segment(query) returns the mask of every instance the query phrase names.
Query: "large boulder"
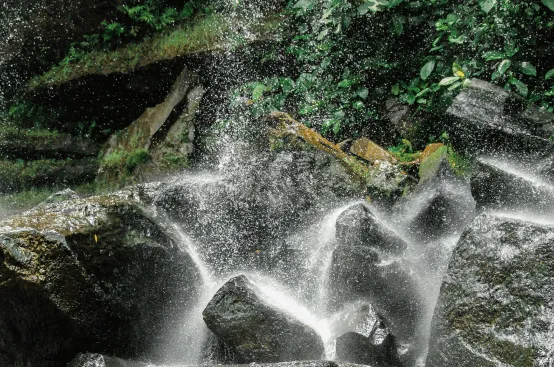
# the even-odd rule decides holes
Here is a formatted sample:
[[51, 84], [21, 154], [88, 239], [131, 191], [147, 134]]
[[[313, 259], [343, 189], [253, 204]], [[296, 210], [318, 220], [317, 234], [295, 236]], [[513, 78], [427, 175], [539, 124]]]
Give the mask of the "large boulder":
[[553, 145], [548, 139], [551, 134], [550, 130], [552, 126], [553, 119], [552, 114], [532, 106], [528, 108], [525, 100], [513, 93], [507, 91], [500, 87], [478, 79], [471, 79], [468, 85], [455, 99], [445, 115], [451, 119], [447, 127], [456, 147], [463, 151], [472, 153], [495, 150], [505, 151], [520, 150], [538, 150], [551, 149]]
[[173, 318], [184, 313], [195, 296], [198, 276], [192, 261], [169, 236], [132, 201], [121, 195], [113, 195], [70, 200], [41, 206], [31, 211], [6, 219], [0, 223], [0, 357], [0, 366], [58, 366], [68, 361], [79, 351], [103, 352], [130, 358], [157, 359], [155, 346], [166, 341]]
[[317, 332], [297, 319], [291, 314], [268, 303], [256, 285], [247, 276], [239, 276], [230, 280], [216, 293], [203, 312], [204, 320], [209, 329], [233, 351], [237, 359], [234, 363], [269, 362], [275, 362], [317, 359], [321, 358], [324, 352], [323, 342]]
[[397, 204], [395, 210], [407, 224], [410, 235], [420, 242], [427, 243], [461, 232], [474, 217], [475, 213], [475, 202], [472, 198], [468, 180], [464, 177], [460, 177], [455, 171], [450, 161], [447, 147], [438, 145], [433, 152], [422, 156], [419, 171], [420, 181], [411, 194], [401, 199]]
[[459, 241], [450, 262], [448, 273], [443, 283], [434, 316], [427, 366], [531, 366], [547, 365], [552, 357], [554, 321], [554, 287], [554, 224], [541, 223], [490, 214], [481, 214], [466, 230]]
[[471, 179], [471, 191], [480, 209], [516, 209], [521, 210], [522, 208], [533, 209], [549, 213], [554, 203], [554, 181], [547, 172], [543, 172], [539, 169], [533, 170], [533, 164], [518, 163], [513, 160], [508, 160], [496, 157], [479, 157], [476, 161], [476, 167]]
[[368, 246], [380, 251], [396, 254], [402, 253], [407, 247], [406, 242], [383, 223], [377, 217], [366, 205], [360, 203], [345, 210], [338, 218], [336, 224], [336, 240], [340, 246]]
[[359, 363], [376, 367], [397, 366], [401, 365], [398, 353], [398, 346], [396, 342], [396, 338], [388, 328], [384, 319], [378, 315], [374, 308], [369, 304], [365, 303], [355, 302], [331, 318], [331, 330], [334, 335], [340, 334], [336, 340], [336, 360], [346, 362]]
[[369, 301], [374, 306], [378, 313], [386, 319], [392, 331], [402, 343], [412, 343], [416, 337], [418, 324], [424, 309], [424, 303], [419, 293], [417, 284], [403, 265], [402, 260], [389, 260], [383, 261], [378, 253], [368, 244], [364, 246], [341, 246], [333, 252], [329, 283], [332, 309], [339, 309], [349, 302], [361, 299]]

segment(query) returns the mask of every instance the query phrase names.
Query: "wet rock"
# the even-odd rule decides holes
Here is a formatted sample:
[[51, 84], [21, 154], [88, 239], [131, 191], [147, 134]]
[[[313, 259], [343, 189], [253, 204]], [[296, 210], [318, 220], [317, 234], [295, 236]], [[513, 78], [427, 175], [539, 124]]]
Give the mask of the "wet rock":
[[504, 209], [539, 207], [546, 211], [550, 211], [552, 203], [554, 205], [554, 185], [539, 174], [530, 170], [530, 164], [526, 167], [519, 167], [515, 162], [493, 157], [481, 157], [477, 159], [475, 171], [471, 178], [471, 190], [479, 208]]
[[362, 335], [354, 332], [350, 332], [343, 335], [336, 340], [336, 357], [338, 361], [357, 363], [377, 367], [402, 366], [400, 359], [397, 353], [397, 347], [394, 336], [388, 331], [383, 322], [374, 330], [373, 334], [368, 337]]
[[153, 366], [145, 363], [126, 361], [118, 358], [112, 357], [107, 356], [99, 354], [85, 353], [87, 354], [80, 354], [72, 361], [68, 365], [68, 367], [142, 367]]
[[370, 244], [355, 246], [340, 246], [333, 253], [330, 278], [331, 305], [334, 310], [339, 309], [349, 302], [362, 299], [371, 303], [378, 313], [386, 319], [394, 334], [401, 338], [403, 342], [411, 342], [416, 334], [417, 323], [423, 308], [423, 304], [417, 289], [417, 285], [410, 275], [404, 269], [400, 261], [396, 260], [382, 261], [377, 253]]
[[409, 138], [413, 136], [416, 129], [414, 125], [410, 120], [411, 112], [409, 106], [401, 103], [397, 98], [390, 98], [385, 103], [385, 114], [387, 118], [398, 133], [401, 137], [405, 138]]
[[393, 164], [397, 161], [391, 153], [384, 149], [374, 142], [364, 137], [363, 137], [354, 141], [350, 148], [350, 153], [351, 153], [373, 164], [376, 161], [385, 161]]
[[156, 141], [155, 136], [150, 152], [149, 159], [146, 163], [139, 166], [134, 173], [141, 181], [147, 181], [153, 179], [159, 180], [161, 176], [188, 168], [190, 164], [190, 157], [194, 150], [194, 143], [196, 128], [195, 124], [196, 114], [200, 106], [200, 102], [205, 92], [204, 87], [197, 86], [188, 91], [186, 98], [187, 105], [175, 122], [171, 124], [164, 136]]
[[467, 179], [459, 177], [455, 174], [449, 160], [446, 146], [438, 146], [432, 154], [423, 158], [419, 168], [420, 182], [409, 195], [398, 202], [395, 210], [407, 220], [409, 231], [424, 243], [434, 241], [461, 231], [473, 218], [475, 214], [475, 202], [472, 197]]
[[408, 176], [397, 166], [385, 161], [376, 161], [371, 165], [367, 165], [342, 151], [339, 147], [323, 137], [318, 133], [304, 125], [294, 120], [288, 115], [284, 113], [274, 113], [267, 117], [268, 125], [275, 127], [270, 130], [270, 143], [273, 150], [289, 149], [302, 150], [315, 150], [323, 152], [331, 156], [345, 168], [353, 180], [363, 187], [371, 194], [378, 196], [392, 197], [400, 195], [404, 189], [410, 182]]
[[339, 246], [366, 246], [381, 251], [397, 254], [401, 253], [406, 249], [407, 245], [405, 241], [397, 235], [375, 216], [367, 206], [363, 204], [357, 204], [345, 210], [338, 218], [336, 224], [336, 239]]
[[489, 214], [483, 214], [476, 218], [461, 237], [451, 259], [447, 275], [441, 288], [439, 299], [434, 314], [430, 348], [427, 366], [495, 366], [504, 365], [523, 366], [546, 365], [552, 356], [554, 308], [552, 303], [554, 292], [552, 275], [554, 271], [554, 224]]
[[275, 362], [318, 359], [323, 355], [324, 350], [321, 338], [313, 329], [299, 321], [294, 316], [267, 303], [255, 285], [246, 276], [239, 276], [227, 282], [214, 296], [207, 306], [203, 313], [204, 320], [211, 331], [231, 348], [239, 359], [234, 363], [267, 362]]
[[505, 151], [521, 150], [528, 151], [551, 149], [553, 144], [548, 140], [549, 136], [542, 128], [552, 123], [552, 119], [548, 113], [539, 113], [526, 107], [526, 102], [518, 96], [490, 83], [476, 79], [472, 79], [469, 84], [455, 99], [447, 111], [447, 115], [451, 120], [449, 127], [450, 136], [459, 150], [474, 153], [496, 150]]
[[[111, 156], [119, 154], [126, 154], [131, 155], [137, 152], [143, 152], [148, 155], [151, 151], [150, 148], [154, 141], [154, 137], [158, 134], [161, 128], [165, 125], [174, 109], [184, 100], [189, 90], [195, 81], [196, 76], [185, 67], [177, 78], [165, 100], [154, 107], [148, 109], [136, 120], [124, 129], [111, 136], [107, 144], [107, 147], [104, 153], [104, 161]], [[122, 175], [120, 166], [115, 169], [107, 165], [103, 165], [100, 170], [100, 177], [103, 178], [115, 179]], [[137, 167], [132, 167], [133, 170]]]
[[182, 223], [190, 235], [203, 244], [203, 251], [216, 268], [232, 270], [235, 265], [250, 263], [272, 263], [275, 250], [280, 240], [307, 222], [317, 214], [325, 203], [363, 194], [358, 185], [352, 181], [344, 167], [332, 157], [322, 152], [314, 151], [283, 151], [276, 153], [267, 152], [254, 155], [250, 152], [238, 167], [230, 167], [226, 175], [194, 175], [184, 176], [162, 187], [155, 197], [154, 204]]
[[340, 335], [336, 340], [336, 360], [341, 361], [365, 364], [377, 367], [380, 366], [394, 366], [398, 365], [399, 361], [396, 339], [388, 329], [383, 318], [378, 315], [372, 305], [361, 302], [356, 302], [347, 306], [342, 310], [333, 316], [330, 320], [332, 335]]
[[[157, 367], [151, 364], [145, 364], [138, 362], [131, 362], [122, 360], [117, 358], [109, 357], [97, 354], [81, 354], [67, 367], [144, 367], [148, 366], [153, 367]], [[351, 363], [339, 363], [332, 361], [314, 360], [312, 361], [296, 361], [277, 363], [258, 363], [254, 362], [249, 364], [249, 366], [256, 367], [357, 367], [358, 365]], [[226, 366], [234, 367], [245, 366], [241, 365], [226, 364]], [[205, 367], [218, 366], [218, 365], [203, 364]], [[182, 366], [174, 366], [178, 367]]]
[[75, 199], [79, 199], [80, 197], [81, 196], [74, 191], [70, 189], [66, 189], [55, 193], [51, 195], [41, 203], [39, 205], [43, 206], [44, 205], [52, 204], [57, 203], [68, 200]]
[[0, 366], [58, 366], [68, 361], [79, 351], [103, 352], [129, 358], [147, 357], [154, 360], [159, 357], [151, 348], [166, 342], [175, 317], [185, 312], [188, 302], [195, 297], [197, 272], [191, 260], [178, 247], [138, 206], [131, 201], [114, 195], [71, 200], [43, 206], [0, 222]]

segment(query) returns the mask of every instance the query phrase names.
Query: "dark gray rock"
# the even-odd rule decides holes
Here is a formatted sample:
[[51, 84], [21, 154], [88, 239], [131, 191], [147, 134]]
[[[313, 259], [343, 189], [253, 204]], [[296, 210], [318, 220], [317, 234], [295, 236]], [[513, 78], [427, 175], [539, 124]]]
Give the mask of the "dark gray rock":
[[65, 134], [61, 134], [49, 136], [44, 136], [29, 134], [24, 129], [20, 134], [13, 131], [0, 133], [0, 153], [4, 158], [11, 159], [21, 158], [26, 160], [42, 158], [53, 158], [58, 159], [70, 157], [97, 157], [100, 147], [97, 143], [84, 139], [75, 137]]
[[87, 354], [79, 354], [74, 360], [69, 363], [67, 367], [143, 367], [152, 366], [145, 363], [137, 362], [126, 361], [118, 358], [112, 357], [107, 356], [99, 354], [85, 353]]
[[332, 309], [341, 309], [345, 303], [361, 299], [369, 301], [375, 308], [388, 322], [394, 334], [401, 338], [403, 342], [411, 342], [416, 335], [417, 323], [424, 307], [414, 279], [405, 271], [400, 261], [396, 260], [381, 261], [377, 252], [372, 248], [370, 243], [363, 246], [341, 246], [334, 251], [331, 268], [330, 281], [330, 293], [332, 297]]
[[366, 205], [360, 203], [345, 210], [338, 218], [336, 224], [336, 239], [339, 246], [367, 246], [383, 252], [398, 254], [405, 250], [407, 246], [405, 241], [384, 225]]
[[[507, 160], [490, 157], [479, 157], [476, 162], [476, 167], [471, 179], [471, 191], [480, 209], [487, 208], [501, 209], [515, 208], [519, 209], [532, 207], [542, 208], [549, 213], [554, 203], [554, 185], [548, 179], [548, 172], [543, 172], [543, 178], [539, 172], [530, 172], [531, 165], [520, 167], [512, 160]], [[545, 167], [545, 171], [549, 168]]]
[[[131, 362], [98, 354], [81, 354], [74, 359], [67, 367], [147, 367], [145, 366], [155, 367], [154, 365], [137, 362]], [[357, 367], [358, 365], [351, 363], [339, 363], [332, 361], [313, 360], [315, 361], [296, 361], [276, 363], [251, 363], [247, 365], [234, 365], [228, 364], [229, 367], [236, 367], [240, 366], [244, 367], [248, 366], [255, 367]], [[218, 365], [205, 364], [206, 367], [214, 367]], [[185, 367], [182, 365], [172, 367]]]
[[265, 362], [277, 362], [299, 360], [319, 359], [324, 353], [323, 342], [315, 330], [299, 321], [292, 315], [265, 302], [254, 284], [246, 276], [239, 276], [230, 280], [216, 293], [203, 312], [204, 320], [210, 330], [228, 346], [233, 350], [237, 358], [236, 363]]
[[390, 98], [385, 103], [385, 115], [394, 128], [401, 137], [410, 139], [414, 134], [415, 130], [416, 130], [414, 125], [410, 118], [412, 113], [409, 106], [401, 103], [398, 98]]
[[68, 200], [75, 199], [79, 199], [80, 197], [81, 196], [74, 191], [70, 189], [66, 189], [55, 193], [51, 195], [41, 203], [38, 205], [44, 205], [53, 204]]
[[[254, 156], [250, 150], [248, 156], [236, 166], [230, 166], [223, 175], [193, 175], [183, 176], [161, 188], [154, 199], [154, 205], [167, 212], [170, 217], [183, 223], [188, 233], [204, 245], [204, 252], [216, 267], [230, 270], [238, 264], [270, 263], [274, 260], [271, 256], [278, 241], [303, 225], [326, 204], [347, 197], [358, 196], [361, 192], [358, 185], [353, 182], [344, 167], [332, 157], [321, 152], [304, 152], [258, 153]], [[239, 161], [241, 152], [236, 154]]]
[[433, 320], [430, 349], [427, 366], [461, 367], [468, 366], [538, 366], [547, 365], [551, 361], [554, 339], [554, 308], [553, 304], [554, 294], [554, 225], [535, 222], [489, 214], [483, 214], [476, 218], [460, 239], [450, 262], [448, 272], [441, 289]]
[[374, 308], [369, 304], [364, 304], [359, 302], [355, 302], [347, 307], [332, 318], [332, 323], [331, 330], [334, 335], [340, 335], [336, 340], [336, 359], [339, 361], [359, 363], [369, 365], [376, 367], [385, 366], [396, 366], [400, 365], [400, 360], [398, 354], [398, 347], [396, 343], [396, 339], [387, 327], [384, 319], [378, 315]]
[[553, 144], [549, 140], [548, 127], [552, 122], [552, 115], [547, 112], [531, 107], [527, 107], [527, 102], [520, 97], [499, 87], [478, 79], [472, 79], [468, 87], [462, 90], [447, 111], [447, 115], [451, 120], [447, 127], [457, 149], [472, 153], [495, 150], [506, 151], [519, 150], [530, 151], [552, 149]]
[[33, 365], [49, 367], [66, 363], [79, 351], [102, 352], [128, 358], [160, 358], [152, 348], [166, 342], [175, 317], [182, 315], [195, 297], [198, 273], [189, 257], [132, 201], [113, 195], [71, 200], [43, 206], [0, 222], [0, 341], [0, 365], [17, 367]]

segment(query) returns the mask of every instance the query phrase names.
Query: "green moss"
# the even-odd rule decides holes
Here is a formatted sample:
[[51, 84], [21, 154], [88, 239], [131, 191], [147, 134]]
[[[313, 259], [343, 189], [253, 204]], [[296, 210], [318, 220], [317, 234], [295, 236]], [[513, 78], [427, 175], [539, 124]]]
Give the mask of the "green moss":
[[116, 150], [112, 153], [106, 155], [102, 158], [101, 165], [103, 169], [110, 170], [119, 170], [124, 169], [128, 172], [131, 173], [138, 165], [147, 161], [149, 157], [148, 151], [144, 149], [136, 149], [129, 152], [122, 150]]
[[[127, 73], [139, 68], [156, 62], [173, 59], [182, 56], [220, 50], [233, 46], [233, 30], [231, 21], [218, 14], [212, 14], [199, 19], [192, 25], [180, 27], [168, 32], [159, 34], [140, 43], [127, 45], [123, 48], [112, 51], [97, 51], [84, 54], [74, 61], [63, 61], [44, 74], [33, 78], [28, 85], [30, 89], [45, 86], [59, 85], [86, 75], [95, 74]], [[269, 19], [265, 22], [259, 22], [251, 27], [250, 32], [259, 34], [261, 39], [266, 37], [278, 27], [279, 19]]]

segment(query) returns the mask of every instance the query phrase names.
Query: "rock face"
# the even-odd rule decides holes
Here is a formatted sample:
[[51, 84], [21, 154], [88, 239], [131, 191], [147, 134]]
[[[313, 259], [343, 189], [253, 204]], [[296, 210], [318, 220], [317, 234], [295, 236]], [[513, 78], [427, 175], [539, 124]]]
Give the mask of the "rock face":
[[0, 365], [17, 367], [30, 365], [57, 366], [67, 362], [79, 351], [104, 352], [127, 358], [156, 357], [153, 346], [163, 342], [173, 317], [185, 311], [190, 298], [194, 297], [197, 273], [191, 261], [167, 235], [132, 202], [120, 196], [112, 195], [47, 204], [18, 216], [12, 217], [0, 223], [0, 357]]
[[267, 362], [276, 362], [302, 360], [319, 359], [324, 353], [323, 343], [320, 337], [313, 329], [299, 321], [285, 311], [279, 309], [265, 302], [254, 284], [246, 276], [239, 276], [227, 282], [214, 296], [207, 306], [203, 313], [204, 320], [212, 332], [233, 350], [237, 359], [234, 363]]
[[397, 235], [376, 220], [375, 216], [364, 205], [360, 204], [346, 210], [338, 219], [336, 225], [337, 248], [333, 252], [331, 267], [330, 284], [335, 309], [343, 307], [345, 302], [353, 301], [359, 299], [366, 299], [376, 308], [377, 312], [387, 320], [396, 335], [402, 335], [406, 340], [410, 340], [415, 334], [417, 320], [421, 311], [421, 301], [414, 282], [403, 268], [400, 260], [393, 259], [390, 254], [399, 254], [407, 247], [406, 243]]
[[361, 304], [357, 302], [348, 306], [341, 312], [332, 318], [332, 323], [331, 328], [333, 335], [339, 334], [340, 335], [336, 340], [336, 360], [346, 362], [359, 363], [376, 367], [395, 366], [401, 365], [395, 338], [387, 327], [383, 318], [379, 316], [370, 304]]
[[365, 204], [358, 204], [349, 208], [342, 213], [337, 220], [336, 225], [336, 238], [339, 246], [346, 246], [350, 247], [363, 246], [371, 247], [379, 251], [398, 254], [405, 250], [407, 246], [406, 242], [383, 224], [377, 218]]
[[554, 309], [552, 301], [554, 297], [553, 279], [554, 269], [554, 225], [539, 223], [484, 213], [476, 218], [459, 240], [449, 266], [448, 273], [442, 286], [433, 321], [430, 349], [427, 366], [497, 366], [501, 365], [524, 366], [545, 366], [552, 360], [554, 320]]
[[[378, 196], [396, 196], [401, 194], [405, 187], [409, 182], [407, 175], [398, 167], [385, 160], [375, 160], [372, 165], [366, 165], [352, 156], [345, 153], [336, 145], [329, 141], [313, 130], [302, 124], [292, 119], [289, 115], [282, 113], [273, 113], [268, 118], [268, 122], [275, 127], [270, 133], [270, 138], [272, 149], [277, 150], [282, 148], [307, 149], [322, 151], [330, 155], [343, 165], [353, 179], [358, 181], [369, 193]], [[385, 157], [387, 152], [380, 152], [379, 157]], [[389, 157], [389, 161], [393, 161], [393, 157]], [[363, 147], [360, 146], [360, 154]]]
[[542, 208], [545, 212], [549, 213], [554, 203], [554, 189], [553, 180], [543, 173], [541, 178], [541, 172], [532, 172], [532, 168], [526, 167], [517, 167], [514, 163], [493, 157], [479, 157], [476, 162], [475, 172], [472, 176], [471, 181], [471, 190], [479, 208], [504, 209], [512, 208], [535, 207]]
[[106, 356], [99, 354], [85, 353], [87, 354], [80, 354], [73, 360], [68, 364], [68, 367], [147, 367], [152, 365], [144, 363], [127, 361], [117, 358]]
[[447, 111], [447, 115], [452, 119], [448, 127], [456, 146], [462, 151], [475, 152], [491, 151], [491, 149], [497, 149], [501, 151], [522, 150], [542, 150], [552, 148], [552, 144], [548, 140], [553, 119], [552, 115], [535, 107], [527, 107], [525, 100], [499, 87], [478, 79], [472, 79], [468, 87], [459, 94]]

